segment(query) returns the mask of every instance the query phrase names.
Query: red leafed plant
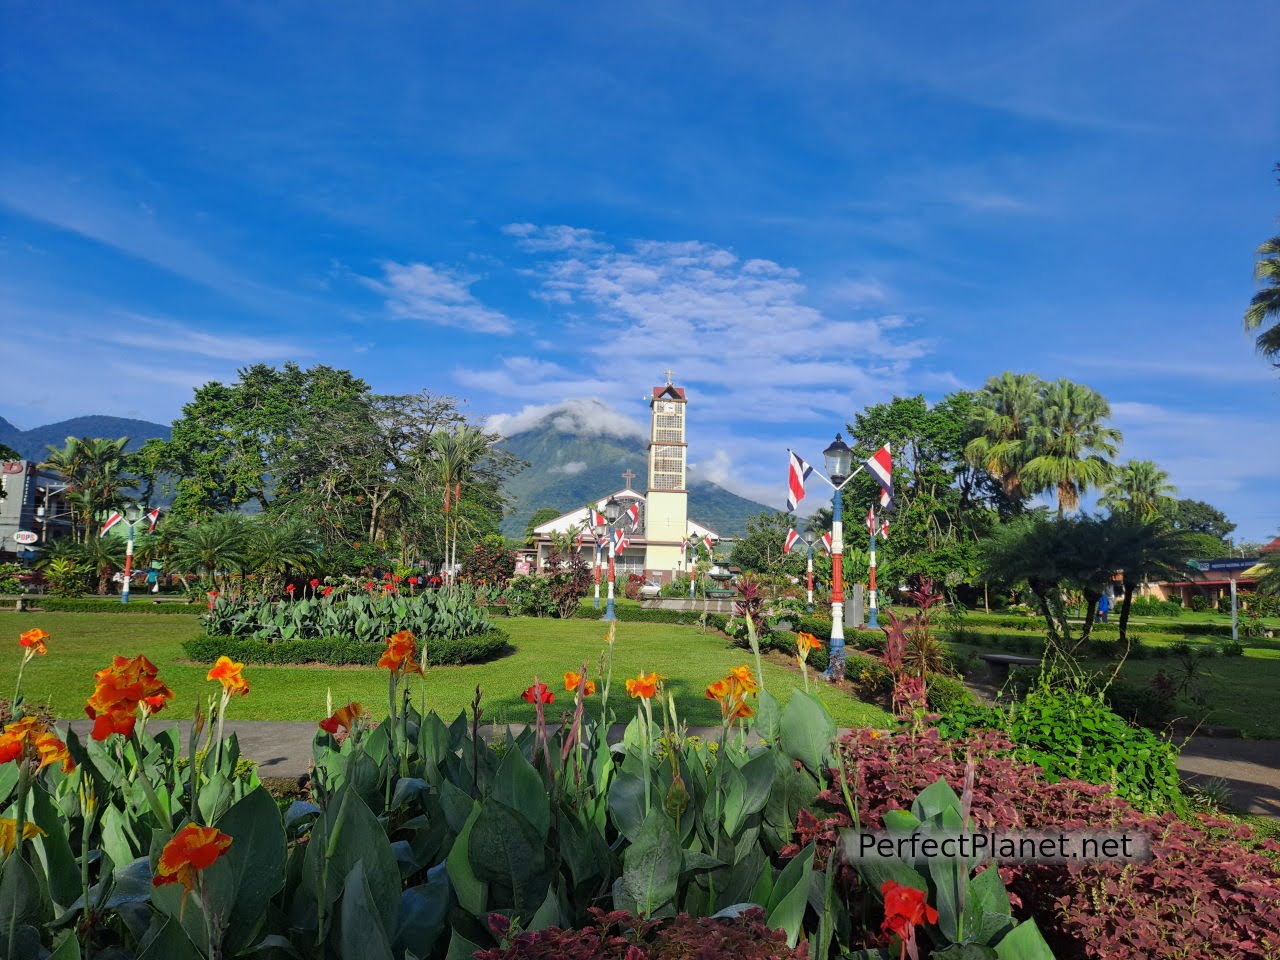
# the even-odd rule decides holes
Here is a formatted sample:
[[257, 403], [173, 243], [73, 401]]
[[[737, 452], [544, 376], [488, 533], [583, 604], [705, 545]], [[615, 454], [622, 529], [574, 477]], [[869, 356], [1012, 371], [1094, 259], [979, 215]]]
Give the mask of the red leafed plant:
[[[1280, 852], [1280, 843], [1257, 840], [1246, 826], [1215, 818], [1181, 821], [1172, 814], [1149, 816], [1109, 793], [1107, 787], [1069, 780], [1047, 783], [1038, 767], [1012, 760], [1010, 743], [1002, 734], [984, 730], [963, 741], [943, 740], [935, 729], [887, 734], [861, 730], [842, 739], [840, 746], [847, 787], [865, 829], [879, 829], [886, 810], [908, 808], [918, 793], [942, 776], [958, 792], [964, 789], [966, 758], [974, 760], [971, 815], [976, 829], [1056, 829], [1144, 831], [1152, 838], [1153, 858], [1150, 862], [1017, 865], [999, 867], [1019, 919], [1033, 916], [1059, 960], [1177, 960], [1194, 957], [1269, 960], [1280, 956], [1280, 868], [1272, 857]], [[840, 829], [850, 826], [838, 770], [831, 770], [829, 789], [818, 798], [832, 815], [821, 819], [802, 810], [797, 820], [797, 843], [782, 852], [792, 856], [810, 841], [818, 842], [819, 863], [826, 864]], [[839, 879], [847, 896], [854, 896], [857, 875], [842, 866]]]
[[567, 930], [554, 927], [534, 932], [512, 934], [506, 917], [490, 917], [490, 928], [503, 946], [477, 952], [474, 960], [806, 960], [809, 956], [806, 943], [790, 949], [782, 932], [768, 928], [763, 911], [754, 908], [731, 920], [688, 917], [686, 913], [665, 921], [642, 920], [624, 911], [607, 912], [592, 907], [590, 923], [580, 928]]

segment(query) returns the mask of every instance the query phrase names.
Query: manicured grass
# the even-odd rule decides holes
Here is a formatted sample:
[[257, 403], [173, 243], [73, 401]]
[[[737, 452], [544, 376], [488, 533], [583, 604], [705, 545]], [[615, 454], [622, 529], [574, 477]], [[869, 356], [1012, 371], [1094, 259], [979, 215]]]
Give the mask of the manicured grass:
[[[112, 655], [147, 655], [176, 694], [176, 701], [165, 710], [166, 718], [190, 718], [196, 697], [208, 695], [215, 687], [204, 678], [209, 667], [185, 662], [181, 642], [200, 633], [195, 617], [112, 614], [52, 613], [0, 613], [0, 695], [11, 696], [19, 660], [18, 633], [37, 625], [51, 633], [48, 656], [31, 661], [24, 678], [24, 692], [29, 699], [48, 702], [58, 717], [81, 718], [94, 673], [110, 663]], [[536, 675], [558, 692], [552, 715], [559, 718], [565, 670], [578, 670], [585, 659], [593, 678], [605, 646], [603, 625], [596, 621], [505, 618], [498, 622], [511, 636], [516, 652], [485, 664], [430, 668], [425, 681], [427, 705], [449, 720], [470, 701], [478, 684], [484, 693], [484, 722], [521, 722], [533, 719], [533, 708], [519, 697]], [[722, 635], [687, 626], [640, 623], [618, 623], [611, 700], [620, 716], [629, 715], [623, 681], [643, 670], [665, 674], [682, 718], [693, 724], [711, 724], [719, 721], [718, 706], [704, 697], [704, 685], [724, 675], [730, 667], [753, 661], [749, 652], [730, 647]], [[311, 720], [323, 717], [327, 690], [337, 705], [358, 699], [377, 716], [386, 712], [387, 673], [379, 669], [249, 665], [245, 671], [252, 692], [231, 706], [230, 717], [240, 720]], [[886, 726], [890, 719], [880, 708], [859, 702], [813, 679], [813, 688], [841, 726]], [[780, 663], [764, 663], [765, 688], [785, 702], [802, 681], [798, 671]], [[412, 680], [415, 700], [422, 696], [422, 686]]]

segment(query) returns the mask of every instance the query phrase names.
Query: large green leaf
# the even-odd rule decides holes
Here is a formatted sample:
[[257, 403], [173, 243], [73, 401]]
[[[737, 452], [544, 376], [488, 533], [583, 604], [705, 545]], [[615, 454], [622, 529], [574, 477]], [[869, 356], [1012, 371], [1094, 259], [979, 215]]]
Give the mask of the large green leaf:
[[739, 768], [728, 766], [725, 771], [726, 793], [723, 811], [723, 825], [726, 833], [732, 836], [736, 835], [746, 818], [762, 810], [767, 802], [776, 777], [776, 766], [773, 758], [767, 751], [753, 758]]
[[639, 776], [620, 771], [614, 778], [609, 790], [609, 811], [616, 827], [628, 840], [635, 842], [645, 821], [645, 804], [644, 781]]
[[788, 863], [774, 885], [766, 909], [767, 925], [773, 928], [782, 930], [786, 933], [789, 946], [795, 947], [798, 942], [803, 923], [804, 914], [808, 901], [815, 849], [811, 843]]
[[963, 927], [964, 939], [980, 943], [989, 943], [994, 941], [1013, 924], [1010, 901], [1005, 887], [993, 863], [986, 870], [969, 880], [964, 904]]
[[[370, 889], [384, 929], [395, 929], [401, 888], [399, 869], [382, 826], [355, 791], [345, 788], [313, 829], [302, 879], [304, 890], [317, 899], [323, 897], [326, 906], [335, 902], [343, 891], [347, 877], [357, 863], [362, 865], [366, 884]], [[324, 889], [320, 889], [321, 877], [326, 877]], [[323, 862], [328, 857], [327, 869]]]
[[491, 884], [510, 888], [513, 899], [512, 906], [519, 917], [527, 920], [540, 905], [549, 879], [545, 839], [525, 816], [501, 803], [492, 801], [483, 805], [479, 815], [472, 826], [468, 852], [471, 865], [477, 877]]
[[470, 863], [469, 846], [473, 827], [481, 812], [481, 803], [473, 801], [471, 811], [446, 860], [446, 866], [450, 881], [462, 909], [477, 917], [483, 917], [487, 906], [487, 887], [477, 876]]
[[757, 714], [755, 728], [757, 733], [764, 742], [771, 744], [776, 744], [779, 738], [781, 721], [781, 710], [776, 698], [765, 690], [761, 690], [758, 695], [757, 702]]
[[49, 960], [81, 960], [81, 952], [79, 942], [74, 932], [70, 932], [64, 939], [57, 949], [49, 956]]
[[1000, 960], [1054, 960], [1052, 952], [1032, 919], [1028, 919], [1019, 924], [996, 945], [996, 953]]
[[203, 952], [197, 949], [176, 916], [171, 916], [166, 918], [154, 936], [146, 942], [144, 949], [138, 955], [137, 960], [202, 960]]
[[265, 917], [269, 903], [285, 884], [286, 840], [280, 816], [274, 800], [264, 788], [258, 788], [233, 805], [217, 823], [217, 828], [232, 837], [232, 845], [210, 870], [206, 891], [216, 915], [226, 918], [225, 947], [228, 955], [234, 955], [255, 941]]
[[71, 849], [67, 837], [64, 822], [52, 800], [41, 785], [36, 783], [30, 792], [31, 819], [45, 834], [36, 841], [35, 847], [45, 870], [51, 898], [60, 910], [64, 909], [81, 895], [79, 868], [75, 855]]
[[44, 884], [31, 866], [21, 857], [9, 855], [0, 866], [0, 936], [6, 936], [11, 925], [29, 923], [37, 926], [51, 914], [45, 894]]
[[436, 942], [446, 933], [451, 887], [445, 863], [439, 864], [428, 871], [426, 883], [406, 889], [401, 895], [400, 924], [395, 940], [395, 949], [398, 956], [406, 950], [411, 949], [421, 956], [433, 955]]
[[542, 779], [519, 749], [508, 749], [504, 755], [493, 782], [492, 789], [493, 798], [519, 812], [531, 823], [545, 841], [550, 828], [550, 809], [547, 791]]
[[816, 778], [824, 775], [824, 760], [828, 754], [836, 732], [834, 720], [820, 701], [810, 694], [795, 689], [782, 714], [780, 725], [780, 740], [783, 752], [802, 763]]
[[623, 872], [619, 891], [621, 902], [615, 904], [615, 909], [627, 909], [648, 916], [673, 899], [677, 893], [681, 859], [680, 843], [674, 825], [662, 810], [655, 807], [645, 819], [633, 842], [624, 855]]
[[346, 877], [343, 892], [340, 919], [339, 951], [342, 960], [394, 960], [388, 935], [383, 925], [382, 912], [377, 908], [365, 876], [364, 864], [357, 861]]

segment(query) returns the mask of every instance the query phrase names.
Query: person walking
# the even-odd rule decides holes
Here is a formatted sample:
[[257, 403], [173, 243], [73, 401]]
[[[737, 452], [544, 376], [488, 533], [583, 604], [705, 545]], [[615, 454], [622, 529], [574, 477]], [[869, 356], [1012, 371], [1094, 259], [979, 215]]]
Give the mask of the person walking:
[[1108, 593], [1103, 593], [1098, 602], [1097, 612], [1098, 614], [1098, 622], [1107, 624], [1109, 611], [1111, 607], [1111, 600]]

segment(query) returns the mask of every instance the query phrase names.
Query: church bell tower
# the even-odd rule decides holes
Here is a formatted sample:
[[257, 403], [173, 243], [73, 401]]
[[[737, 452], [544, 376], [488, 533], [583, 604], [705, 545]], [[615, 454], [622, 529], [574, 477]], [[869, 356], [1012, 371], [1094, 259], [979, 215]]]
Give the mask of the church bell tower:
[[667, 581], [683, 568], [684, 555], [683, 544], [688, 530], [687, 487], [686, 392], [672, 383], [672, 372], [667, 370], [665, 385], [653, 387], [649, 402], [651, 409], [651, 434], [648, 446], [648, 489], [646, 497], [646, 571]]

